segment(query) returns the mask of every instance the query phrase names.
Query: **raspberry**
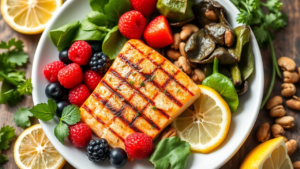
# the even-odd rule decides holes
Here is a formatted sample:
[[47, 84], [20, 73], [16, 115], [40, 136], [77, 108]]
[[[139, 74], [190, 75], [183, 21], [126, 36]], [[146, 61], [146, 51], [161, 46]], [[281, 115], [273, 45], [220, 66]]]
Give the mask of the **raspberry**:
[[84, 77], [84, 84], [86, 84], [88, 88], [89, 88], [91, 92], [96, 88], [98, 84], [101, 80], [103, 76], [96, 72], [92, 70], [87, 70], [86, 72], [85, 70]]
[[65, 67], [58, 72], [58, 80], [61, 84], [63, 86], [66, 88], [70, 89], [81, 83], [83, 79], [83, 75], [81, 67], [76, 63], [71, 63], [73, 64], [70, 64]]
[[130, 0], [132, 8], [132, 9], [136, 10], [140, 12], [145, 16], [150, 16], [153, 12], [156, 6], [157, 0]]
[[127, 12], [122, 15], [119, 20], [119, 24], [118, 22], [120, 32], [127, 38], [130, 39], [137, 39], [141, 38], [142, 35], [146, 26], [146, 22], [147, 22], [145, 18], [140, 12], [132, 10], [132, 11]]
[[68, 52], [68, 55], [69, 59], [76, 63], [78, 63], [80, 65], [87, 65], [92, 54], [92, 49], [90, 45], [87, 42], [83, 41], [75, 41], [71, 46]]
[[83, 147], [87, 145], [92, 138], [92, 133], [90, 129], [86, 124], [82, 123], [78, 122], [80, 123], [78, 123], [74, 125], [69, 126], [69, 134], [68, 138], [71, 143], [76, 147]]
[[151, 137], [142, 133], [133, 133], [126, 137], [125, 142], [125, 149], [128, 155], [137, 160], [144, 159], [148, 157], [149, 157], [153, 150], [154, 146]]
[[90, 92], [86, 85], [82, 84], [79, 85], [70, 90], [69, 95], [69, 102], [72, 104], [76, 105], [80, 107], [90, 95]]
[[61, 69], [65, 67], [64, 63], [60, 61], [55, 61], [51, 63], [46, 65], [44, 68], [44, 72], [45, 78], [49, 80], [51, 82], [57, 82], [58, 80], [58, 73]]

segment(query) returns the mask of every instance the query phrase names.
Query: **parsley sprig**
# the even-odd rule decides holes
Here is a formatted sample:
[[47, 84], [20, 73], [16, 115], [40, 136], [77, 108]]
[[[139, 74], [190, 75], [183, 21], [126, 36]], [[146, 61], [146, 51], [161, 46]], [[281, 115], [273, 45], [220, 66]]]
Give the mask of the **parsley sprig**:
[[[273, 64], [272, 73], [272, 77], [270, 86], [264, 98], [262, 103], [261, 108], [263, 108], [269, 97], [273, 89], [274, 84], [276, 75], [282, 79], [282, 76], [278, 66], [274, 48], [272, 41], [273, 37], [272, 32], [279, 30], [287, 25], [287, 16], [281, 12], [281, 8], [283, 4], [280, 0], [267, 0], [266, 4], [259, 0], [230, 0], [240, 9], [240, 13], [236, 19], [238, 23], [242, 23], [251, 26], [256, 38], [258, 43], [261, 47], [269, 44], [271, 49], [272, 59], [272, 66]], [[267, 8], [268, 13], [264, 13], [263, 8]]]
[[69, 133], [68, 125], [72, 125], [75, 124], [80, 121], [81, 116], [80, 115], [80, 111], [78, 107], [74, 105], [70, 105], [64, 108], [61, 117], [59, 117], [56, 115], [57, 106], [55, 102], [51, 99], [49, 99], [47, 104], [45, 103], [38, 104], [31, 109], [29, 110], [34, 116], [43, 121], [47, 121], [51, 120], [55, 115], [59, 118], [60, 122], [59, 123], [55, 128], [54, 130], [54, 134], [61, 143], [63, 143], [65, 138], [68, 137]]
[[4, 104], [7, 103], [12, 106], [17, 104], [21, 99], [23, 95], [31, 95], [32, 89], [31, 79], [25, 79], [25, 72], [17, 70], [18, 67], [22, 66], [27, 63], [29, 57], [23, 50], [23, 42], [19, 40], [16, 41], [14, 37], [6, 43], [2, 41], [0, 44], [0, 49], [4, 50], [4, 52], [0, 54], [0, 82], [3, 81], [0, 93], [0, 104]]
[[[0, 129], [0, 151], [3, 150], [7, 150], [9, 147], [10, 140], [11, 142], [15, 137], [15, 129], [13, 127], [7, 126], [5, 126]], [[2, 164], [7, 161], [8, 161], [8, 159], [5, 155], [1, 154], [0, 155], [0, 164]]]

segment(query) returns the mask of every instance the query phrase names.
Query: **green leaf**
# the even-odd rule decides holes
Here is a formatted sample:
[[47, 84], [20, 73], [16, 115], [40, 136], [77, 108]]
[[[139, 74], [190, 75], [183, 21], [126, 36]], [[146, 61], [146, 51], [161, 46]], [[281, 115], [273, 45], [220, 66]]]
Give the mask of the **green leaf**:
[[29, 57], [25, 52], [21, 51], [12, 51], [8, 53], [9, 57], [8, 56], [8, 61], [15, 64], [19, 66], [21, 66], [26, 63], [27, 63]]
[[236, 36], [236, 41], [235, 45], [229, 48], [228, 51], [230, 54], [236, 58], [237, 58], [238, 61], [240, 61], [242, 50], [243, 46], [249, 41], [251, 32], [250, 29], [250, 27], [243, 25], [245, 26], [241, 26], [237, 27], [233, 30]]
[[118, 23], [120, 16], [131, 9], [131, 4], [129, 0], [109, 0], [109, 3], [106, 4], [104, 8], [104, 12], [107, 17], [107, 19], [116, 23]]
[[0, 150], [7, 150], [9, 147], [9, 141], [10, 141], [15, 138], [15, 129], [13, 127], [7, 126], [5, 126], [1, 128], [0, 131]]
[[190, 151], [190, 147], [189, 143], [180, 140], [180, 138], [176, 137], [172, 137], [170, 138], [166, 138], [160, 141], [155, 148], [154, 152], [152, 154], [149, 159], [155, 166], [155, 169], [167, 169], [171, 164], [170, 169], [182, 169], [186, 168], [187, 162], [191, 152]]
[[56, 126], [54, 130], [54, 134], [59, 141], [63, 144], [64, 143], [64, 139], [68, 137], [69, 133], [69, 131], [68, 126], [60, 121], [58, 125]]
[[90, 0], [90, 5], [93, 11], [105, 12], [104, 11], [104, 6], [110, 1], [108, 0]]
[[54, 116], [57, 109], [56, 103], [51, 98], [50, 100], [49, 98], [48, 103], [49, 104], [43, 103], [38, 104], [31, 109], [29, 110], [34, 116], [43, 121], [47, 121], [51, 120]]
[[269, 11], [273, 12], [277, 12], [280, 11], [283, 4], [283, 3], [279, 1], [281, 0], [268, 0], [266, 3], [266, 7], [267, 7]]
[[106, 36], [103, 42], [102, 47], [103, 52], [107, 55], [108, 55], [111, 60], [113, 60], [117, 57], [119, 52], [120, 52], [124, 45], [127, 41], [127, 37], [126, 39], [119, 31], [118, 26], [113, 27], [111, 30]]
[[11, 106], [15, 106], [16, 105], [20, 102], [22, 97], [19, 92], [13, 89], [10, 90], [4, 93], [4, 97], [6, 98], [6, 102]]
[[15, 71], [17, 72], [12, 72], [7, 74], [8, 77], [13, 80], [19, 83], [22, 82], [26, 81], [25, 80], [25, 72], [23, 71]]
[[9, 101], [9, 97], [6, 95], [4, 94], [7, 92], [13, 89], [14, 87], [14, 86], [10, 84], [6, 81], [4, 80], [1, 87], [0, 96], [0, 104], [4, 104], [7, 103], [8, 99]]
[[0, 164], [2, 164], [6, 162], [7, 160], [8, 162], [8, 159], [5, 155], [1, 154], [0, 155]]
[[16, 125], [21, 127], [24, 128], [31, 126], [31, 123], [29, 117], [32, 117], [33, 115], [29, 110], [29, 108], [20, 108], [14, 115], [14, 121], [16, 124]]
[[241, 9], [239, 15], [238, 13], [238, 17], [236, 19], [237, 22], [240, 23], [248, 25], [251, 23], [252, 23], [253, 18], [252, 20], [252, 14], [245, 10]]
[[79, 21], [75, 21], [61, 27], [50, 31], [49, 34], [52, 41], [56, 47], [57, 47], [59, 51], [65, 48], [70, 46], [74, 37], [74, 35], [77, 29], [80, 24], [80, 22]]
[[[12, 50], [24, 51], [23, 50], [23, 42], [21, 40], [17, 40], [16, 42], [15, 38], [10, 39], [6, 44], [4, 41], [1, 41], [0, 46], [1, 49], [6, 49], [11, 51]], [[12, 48], [13, 47], [15, 48]]]
[[31, 79], [26, 79], [25, 82], [21, 83], [17, 88], [17, 90], [20, 94], [21, 95], [31, 95], [32, 93], [32, 86]]
[[94, 11], [90, 12], [87, 16], [87, 19], [91, 22], [97, 25], [98, 26], [107, 26], [109, 25], [109, 21], [107, 20], [106, 15], [100, 12], [96, 11]]
[[275, 14], [273, 13], [271, 13], [265, 16], [266, 24], [268, 27], [274, 30], [277, 30], [286, 26], [287, 24], [287, 16], [280, 12], [279, 12]]
[[239, 99], [237, 94], [233, 83], [229, 78], [218, 72], [218, 60], [219, 59], [215, 58], [214, 63], [213, 74], [210, 76], [204, 79], [204, 80], [202, 83], [202, 85], [210, 87], [217, 91], [227, 103], [231, 111], [231, 113], [234, 113], [238, 107], [239, 103]]
[[75, 124], [80, 121], [81, 115], [80, 116], [80, 111], [78, 107], [74, 105], [70, 105], [66, 107], [63, 110], [61, 120], [62, 121], [66, 122], [68, 125], [72, 125]]
[[88, 31], [83, 29], [83, 25], [81, 23], [80, 25], [77, 32], [76, 31], [75, 39], [74, 37], [73, 41], [81, 40], [88, 41], [98, 41], [103, 40], [105, 36], [107, 33], [108, 32], [103, 32], [98, 30], [94, 30]]
[[82, 27], [81, 28], [86, 31], [92, 31], [97, 30], [103, 32], [103, 33], [111, 31], [109, 30], [111, 29], [107, 29], [106, 26], [98, 26], [95, 24], [91, 22], [87, 19], [83, 19], [81, 23]]
[[262, 45], [268, 41], [268, 30], [265, 30], [264, 25], [262, 25], [258, 27], [258, 26], [253, 27], [253, 32], [259, 45], [260, 46], [264, 46]]
[[[10, 72], [15, 70], [16, 66], [15, 64], [8, 61], [8, 57], [7, 53], [3, 53], [1, 54], [0, 55], [0, 71], [6, 74]], [[4, 79], [0, 77], [0, 81], [1, 81]]]
[[247, 80], [253, 72], [254, 68], [254, 55], [252, 50], [252, 46], [250, 42], [248, 42], [248, 43], [244, 45], [242, 53], [242, 57], [239, 63], [238, 64], [239, 68], [241, 72], [243, 81]]

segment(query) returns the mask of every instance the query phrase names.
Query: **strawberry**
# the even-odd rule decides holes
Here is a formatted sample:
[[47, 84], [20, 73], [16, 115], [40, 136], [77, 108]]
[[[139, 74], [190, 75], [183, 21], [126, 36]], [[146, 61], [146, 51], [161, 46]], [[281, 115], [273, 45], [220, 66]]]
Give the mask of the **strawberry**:
[[140, 12], [145, 16], [150, 16], [153, 12], [154, 11], [156, 6], [157, 0], [130, 0], [132, 8], [132, 9], [136, 10]]
[[173, 43], [173, 35], [167, 20], [163, 15], [157, 17], [149, 23], [144, 32], [144, 37], [148, 45], [154, 48], [162, 48], [167, 46]]
[[145, 30], [146, 24], [147, 22], [144, 16], [138, 11], [133, 10], [128, 12], [127, 12], [122, 15], [119, 20], [118, 27], [119, 25], [119, 29], [122, 35], [129, 39], [137, 39], [141, 38], [142, 35], [144, 30]]

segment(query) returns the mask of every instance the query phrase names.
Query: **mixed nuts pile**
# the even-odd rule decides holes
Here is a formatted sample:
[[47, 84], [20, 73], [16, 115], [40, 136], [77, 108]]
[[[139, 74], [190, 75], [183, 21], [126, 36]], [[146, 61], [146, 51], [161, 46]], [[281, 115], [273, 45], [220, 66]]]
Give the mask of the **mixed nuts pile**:
[[[284, 83], [280, 86], [282, 87], [281, 96], [275, 96], [272, 98], [270, 98], [266, 104], [266, 109], [269, 110], [269, 115], [275, 118], [275, 124], [271, 126], [268, 122], [261, 124], [256, 134], [257, 140], [260, 142], [264, 142], [269, 139], [271, 135], [276, 138], [279, 137], [283, 137], [288, 151], [288, 155], [292, 155], [298, 147], [297, 141], [293, 139], [289, 140], [285, 135], [285, 129], [290, 129], [295, 126], [294, 121], [295, 121], [294, 117], [290, 116], [286, 116], [286, 111], [283, 105], [283, 97], [294, 97], [291, 99], [286, 101], [286, 106], [294, 110], [300, 110], [300, 97], [295, 96], [296, 92], [296, 88], [294, 84], [298, 82], [300, 78], [299, 76], [300, 72], [300, 66], [298, 69], [298, 74], [296, 71], [296, 63], [291, 59], [287, 57], [282, 57], [278, 59], [278, 64], [283, 71]], [[300, 168], [300, 161], [293, 162], [294, 168]]]

